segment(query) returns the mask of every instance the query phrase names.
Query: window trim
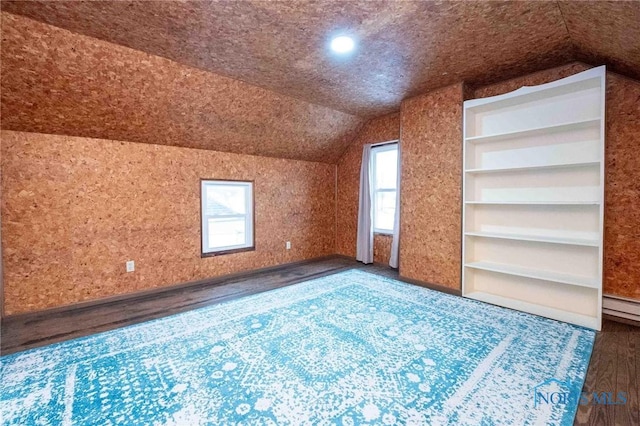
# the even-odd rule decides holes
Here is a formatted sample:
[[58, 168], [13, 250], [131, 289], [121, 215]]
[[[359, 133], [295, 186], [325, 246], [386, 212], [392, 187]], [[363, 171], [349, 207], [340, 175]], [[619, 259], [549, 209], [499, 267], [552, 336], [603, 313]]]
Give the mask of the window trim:
[[[251, 251], [255, 251], [255, 230], [256, 226], [255, 213], [255, 180], [249, 180], [227, 179], [213, 178], [200, 178], [200, 183], [199, 187], [200, 195], [200, 248], [201, 258], [213, 257], [223, 255]], [[238, 183], [249, 184], [251, 191], [251, 207], [250, 211], [251, 217], [252, 234], [251, 246], [232, 248], [225, 249], [207, 252], [204, 251], [204, 203], [203, 190], [206, 182], [214, 182], [226, 184]], [[247, 215], [223, 215], [226, 217], [244, 217]]]
[[[379, 192], [397, 192], [397, 175], [396, 178], [396, 188], [376, 188], [376, 153], [394, 150], [398, 151], [399, 156], [399, 141], [389, 141], [377, 145], [373, 145], [371, 149], [372, 151], [371, 165], [372, 187], [372, 225], [374, 234], [385, 235], [393, 235], [393, 230], [383, 229], [375, 227], [376, 221], [375, 222], [376, 200], [377, 200], [376, 193]], [[396, 203], [396, 209], [399, 207]], [[396, 199], [397, 201], [397, 194]]]

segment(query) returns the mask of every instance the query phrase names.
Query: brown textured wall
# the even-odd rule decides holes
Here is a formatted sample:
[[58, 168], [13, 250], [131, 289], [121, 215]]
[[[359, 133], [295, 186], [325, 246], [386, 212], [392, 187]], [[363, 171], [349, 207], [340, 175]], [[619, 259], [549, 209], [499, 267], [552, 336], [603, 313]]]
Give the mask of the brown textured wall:
[[390, 257], [391, 251], [392, 239], [393, 239], [391, 235], [381, 234], [374, 234], [374, 262], [383, 264], [388, 265]]
[[402, 156], [400, 274], [406, 277], [459, 290], [461, 283], [461, 249], [462, 109], [464, 86], [460, 83], [403, 101], [401, 111], [401, 134]]
[[637, 152], [640, 145], [640, 82], [609, 73], [607, 77], [606, 122], [606, 171], [605, 202], [605, 248], [604, 271], [605, 276], [604, 289], [605, 294], [611, 294], [640, 300], [640, 157]]
[[[337, 171], [337, 235], [336, 244], [338, 253], [346, 256], [355, 257], [356, 253], [356, 241], [360, 172], [362, 153], [362, 146], [369, 143], [376, 143], [400, 139], [400, 129], [399, 114], [395, 113], [374, 119], [366, 123], [363, 128], [338, 162]], [[389, 237], [377, 234], [374, 238], [374, 260], [383, 263], [388, 263], [390, 244], [385, 240]]]
[[[640, 299], [640, 159], [637, 153], [640, 142], [640, 82], [607, 72], [606, 117], [606, 140], [605, 144], [606, 166], [605, 203], [605, 248], [604, 271], [604, 293], [637, 299]], [[536, 85], [559, 79], [590, 68], [590, 66], [578, 63], [568, 65], [529, 75], [497, 84], [481, 88], [475, 91], [475, 98], [497, 95], [511, 91], [523, 85]]]
[[[4, 280], [3, 265], [2, 252], [3, 254], [2, 245], [2, 238], [1, 225], [3, 220], [0, 212], [0, 321], [5, 314], [4, 301]], [[1, 186], [2, 178], [2, 170], [1, 165], [0, 167], [0, 206], [2, 201], [2, 184]], [[1, 150], [0, 148], [0, 166], [2, 159]]]
[[230, 152], [336, 163], [355, 135], [364, 120], [347, 114], [282, 95], [232, 79], [179, 64], [170, 60], [78, 34], [2, 11], [1, 87], [2, 129], [180, 146]]
[[[2, 131], [2, 239], [4, 262], [5, 308], [8, 315], [175, 284], [182, 282], [331, 254], [335, 252], [335, 185], [335, 166], [321, 163], [279, 159], [146, 144], [8, 131]], [[255, 251], [200, 259], [200, 197], [199, 178], [210, 178], [255, 180], [255, 210], [256, 228]], [[125, 273], [125, 260], [136, 260], [136, 272]], [[292, 250], [285, 250], [286, 240], [292, 241]]]

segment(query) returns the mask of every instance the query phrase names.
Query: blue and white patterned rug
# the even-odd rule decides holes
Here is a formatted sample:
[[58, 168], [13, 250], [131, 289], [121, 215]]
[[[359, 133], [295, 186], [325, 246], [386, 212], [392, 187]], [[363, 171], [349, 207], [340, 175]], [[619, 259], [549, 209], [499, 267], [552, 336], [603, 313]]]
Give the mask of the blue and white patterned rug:
[[571, 387], [570, 391], [580, 393], [593, 344], [594, 332], [582, 328], [436, 292], [356, 270], [352, 270], [265, 293], [113, 331], [2, 357], [0, 408], [4, 425], [92, 425], [309, 424], [418, 424], [441, 425], [572, 424], [578, 400], [572, 397], [563, 403], [534, 401], [535, 386], [550, 379]]

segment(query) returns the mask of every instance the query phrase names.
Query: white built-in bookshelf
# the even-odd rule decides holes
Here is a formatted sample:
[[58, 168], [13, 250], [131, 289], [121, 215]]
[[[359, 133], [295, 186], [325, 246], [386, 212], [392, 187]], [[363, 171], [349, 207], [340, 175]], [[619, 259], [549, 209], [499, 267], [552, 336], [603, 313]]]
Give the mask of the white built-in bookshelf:
[[523, 88], [500, 96], [472, 100], [464, 102], [463, 253], [462, 287], [464, 296], [485, 302], [531, 313], [599, 330], [601, 326], [603, 234], [605, 67], [599, 67], [544, 85]]

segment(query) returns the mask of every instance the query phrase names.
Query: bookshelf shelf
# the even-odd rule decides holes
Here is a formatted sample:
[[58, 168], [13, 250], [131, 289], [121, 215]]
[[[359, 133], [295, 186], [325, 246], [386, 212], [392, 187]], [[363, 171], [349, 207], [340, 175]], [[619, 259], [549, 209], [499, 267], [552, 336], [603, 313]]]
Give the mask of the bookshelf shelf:
[[500, 96], [464, 101], [464, 117], [463, 230], [462, 234], [463, 258], [462, 289], [465, 297], [596, 329], [601, 327], [603, 227], [605, 67], [599, 67], [545, 85], [526, 87]]

